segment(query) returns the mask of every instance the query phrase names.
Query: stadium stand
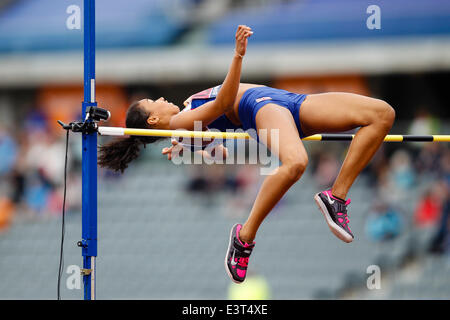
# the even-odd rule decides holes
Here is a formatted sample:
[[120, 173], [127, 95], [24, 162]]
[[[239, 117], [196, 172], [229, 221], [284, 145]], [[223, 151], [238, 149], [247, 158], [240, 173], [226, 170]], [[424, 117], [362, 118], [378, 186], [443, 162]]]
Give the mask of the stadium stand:
[[[153, 161], [136, 165], [121, 179], [102, 179], [99, 183], [99, 258], [97, 263], [98, 277], [97, 289], [99, 298], [112, 299], [225, 299], [229, 280], [224, 271], [223, 260], [229, 229], [236, 219], [230, 217], [228, 204], [236, 196], [225, 192], [214, 195], [214, 209], [205, 202], [200, 202], [184, 191], [188, 176], [184, 167]], [[384, 271], [394, 269], [407, 257], [413, 230], [408, 230], [402, 236], [387, 243], [374, 243], [365, 237], [363, 230], [369, 204], [360, 200], [369, 190], [363, 178], [358, 181], [350, 195], [354, 199], [351, 208], [352, 228], [358, 236], [352, 244], [341, 243], [329, 231], [311, 198], [316, 191], [309, 172], [289, 192], [261, 227], [251, 269], [267, 279], [273, 299], [305, 299], [337, 297], [351, 285], [363, 285], [367, 277], [366, 268], [372, 264], [379, 264]], [[6, 233], [1, 235], [0, 248], [1, 255], [0, 272], [9, 274], [8, 280], [1, 284], [0, 299], [53, 299], [56, 291], [57, 259], [60, 234], [60, 219], [54, 218], [30, 223], [17, 223]], [[80, 264], [79, 250], [75, 245], [80, 233], [80, 214], [72, 213], [67, 217], [65, 266]], [[440, 262], [431, 262], [419, 284], [425, 287], [428, 278], [433, 276], [433, 266]], [[81, 297], [81, 290], [69, 290], [63, 287], [63, 298], [76, 299]], [[391, 293], [394, 298], [408, 298], [407, 290], [400, 286]], [[416, 193], [410, 193], [412, 207]], [[200, 268], [204, 264], [208, 264], [208, 268]]]
[[409, 1], [404, 0], [394, 1], [377, 1], [377, 5], [381, 8], [382, 20], [382, 28], [374, 31], [365, 27], [367, 17], [366, 10], [371, 3], [367, 1], [351, 0], [336, 1], [330, 0], [320, 0], [318, 1], [305, 1], [275, 2], [256, 10], [252, 8], [238, 8], [229, 12], [220, 19], [212, 24], [209, 33], [210, 42], [214, 44], [224, 44], [232, 42], [232, 33], [236, 24], [245, 23], [252, 26], [258, 32], [251, 41], [255, 43], [263, 43], [346, 40], [351, 41], [360, 40], [367, 41], [389, 37], [400, 37], [404, 38], [422, 36], [441, 35], [450, 33], [450, 3], [442, 0], [423, 1], [413, 1], [414, 5]]
[[[11, 52], [77, 50], [81, 49], [83, 44], [82, 30], [71, 30], [66, 27], [66, 20], [69, 15], [66, 11], [69, 6], [73, 5], [82, 8], [82, 0], [64, 0], [55, 2], [51, 0], [41, 0], [37, 1], [18, 1], [7, 6], [0, 14], [0, 52]], [[149, 1], [139, 0], [128, 2], [126, 6], [120, 1], [97, 0], [97, 48], [144, 47], [161, 46], [172, 43], [185, 28], [182, 22], [172, 19], [164, 6], [164, 0], [153, 0]]]

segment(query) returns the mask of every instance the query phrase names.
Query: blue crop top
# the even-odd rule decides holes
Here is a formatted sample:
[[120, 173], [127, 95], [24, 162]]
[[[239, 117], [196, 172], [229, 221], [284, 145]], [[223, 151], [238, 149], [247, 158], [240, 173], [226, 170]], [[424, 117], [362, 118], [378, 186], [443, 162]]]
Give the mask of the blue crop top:
[[[210, 101], [215, 100], [220, 89], [223, 85], [217, 85], [219, 86], [212, 87], [195, 94], [188, 98], [184, 103], [185, 107], [181, 112], [186, 112], [194, 109]], [[205, 128], [210, 129], [214, 129], [220, 131], [242, 129], [242, 126], [238, 126], [231, 122], [227, 116], [223, 114], [212, 122]], [[201, 142], [196, 139], [193, 139], [192, 143], [180, 142], [183, 147], [192, 150], [190, 151], [202, 150], [208, 147], [214, 147], [215, 145], [222, 144], [224, 140], [218, 139], [214, 139], [211, 141], [205, 141]], [[181, 139], [177, 140], [180, 141]]]
[[[223, 85], [219, 85], [212, 88], [207, 89], [193, 95], [185, 101], [185, 109], [182, 111], [186, 111], [194, 109], [210, 101], [215, 100], [220, 89]], [[238, 126], [231, 122], [227, 116], [223, 114], [215, 120], [206, 127], [210, 129], [215, 129], [221, 131], [225, 131], [231, 129], [235, 130], [238, 129], [242, 129], [242, 126]]]

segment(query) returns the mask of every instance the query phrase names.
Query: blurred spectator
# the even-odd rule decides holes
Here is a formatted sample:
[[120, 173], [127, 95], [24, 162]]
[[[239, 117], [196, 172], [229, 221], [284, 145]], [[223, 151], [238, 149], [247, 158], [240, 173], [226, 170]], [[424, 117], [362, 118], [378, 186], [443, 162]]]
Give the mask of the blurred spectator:
[[441, 182], [443, 196], [442, 215], [439, 223], [439, 227], [432, 241], [430, 248], [430, 252], [441, 253], [450, 253], [450, 149], [446, 148], [440, 162], [439, 175], [441, 178], [442, 184]]
[[27, 114], [24, 120], [24, 128], [23, 128], [27, 133], [30, 136], [37, 131], [39, 131], [37, 132], [49, 130], [48, 129], [47, 119], [45, 115], [40, 109], [36, 108], [34, 108]]
[[17, 204], [21, 202], [23, 198], [23, 196], [25, 192], [25, 178], [24, 174], [20, 170], [14, 169], [11, 173], [10, 178], [11, 190], [11, 199], [13, 203]]
[[7, 229], [10, 225], [12, 221], [12, 217], [14, 208], [14, 204], [7, 198], [6, 197], [2, 197], [1, 199], [0, 197], [0, 233], [3, 231], [7, 230]]
[[[431, 115], [428, 110], [426, 106], [416, 109], [415, 116], [409, 128], [408, 133], [412, 135], [430, 135], [435, 134], [440, 131], [440, 126], [439, 119]], [[411, 142], [410, 145], [419, 148], [423, 147], [421, 142]]]
[[449, 187], [450, 189], [450, 150], [449, 148], [445, 148], [440, 159], [438, 174], [438, 175], [446, 184], [448, 189]]
[[376, 173], [377, 174], [376, 179], [376, 186], [375, 188], [379, 195], [379, 198], [389, 203], [395, 203], [399, 201], [399, 198], [397, 193], [396, 188], [390, 175], [390, 166], [386, 163], [385, 165], [381, 166]]
[[25, 200], [28, 208], [35, 214], [43, 214], [46, 208], [51, 189], [51, 186], [42, 174], [41, 172], [37, 171], [32, 176], [27, 179], [27, 188], [25, 194]]
[[45, 178], [50, 183], [54, 185], [59, 185], [62, 183], [64, 170], [64, 163], [65, 147], [61, 140], [46, 131], [39, 131], [30, 137], [30, 147], [25, 155], [27, 163], [27, 167], [30, 169], [39, 170]]
[[392, 239], [396, 237], [401, 233], [402, 227], [402, 220], [400, 214], [393, 206], [389, 205], [383, 201], [377, 200], [374, 204], [368, 216], [366, 223], [366, 232], [369, 238], [374, 241], [383, 241]]
[[236, 176], [235, 170], [230, 170], [230, 165], [221, 165], [215, 164], [213, 165], [197, 165], [191, 166], [191, 177], [186, 186], [186, 191], [193, 193], [197, 192], [202, 193], [207, 193], [229, 191], [236, 193], [241, 187], [241, 181]]
[[324, 151], [320, 154], [318, 158], [318, 163], [316, 169], [314, 173], [314, 178], [319, 189], [327, 188], [332, 185], [338, 174], [340, 166], [340, 164], [337, 159], [337, 158], [333, 153]]
[[[23, 115], [23, 122], [15, 125], [17, 134], [14, 138], [6, 129], [0, 127], [0, 175], [2, 179], [0, 185], [0, 228], [8, 226], [16, 212], [20, 213], [24, 217], [35, 217], [59, 214], [62, 210], [62, 187], [64, 172], [65, 141], [63, 136], [59, 137], [50, 132], [47, 117], [37, 108], [32, 108], [29, 112]], [[82, 197], [76, 191], [77, 199], [72, 199], [66, 209], [78, 208]], [[74, 160], [69, 156], [69, 175]], [[77, 139], [70, 143], [81, 150]]]
[[438, 254], [445, 253], [450, 253], [450, 198], [447, 194], [447, 198], [444, 205], [440, 222], [439, 227], [433, 239], [430, 247], [430, 251]]
[[16, 143], [10, 134], [5, 130], [0, 127], [0, 177], [7, 174], [12, 168], [15, 162], [17, 154], [18, 148]]
[[391, 203], [398, 203], [402, 201], [408, 193], [409, 189], [415, 183], [416, 177], [413, 166], [412, 167], [410, 156], [406, 151], [401, 149], [394, 152], [388, 162], [380, 163], [380, 166], [376, 170], [376, 185], [375, 187], [382, 200]]
[[443, 202], [446, 197], [446, 184], [442, 181], [437, 181], [427, 190], [423, 196], [419, 201], [414, 214], [414, 222], [416, 226], [421, 227], [426, 227], [431, 226], [436, 224], [439, 219], [441, 215], [443, 206]]
[[204, 192], [208, 192], [209, 188], [209, 184], [207, 178], [203, 176], [199, 175], [194, 175], [188, 182], [186, 186], [186, 190], [189, 192], [200, 192], [200, 193]]
[[382, 144], [375, 154], [374, 156], [362, 173], [368, 177], [367, 182], [368, 186], [373, 188], [378, 186], [379, 181], [379, 177], [381, 177], [388, 167], [388, 159], [386, 153], [386, 144]]
[[443, 157], [444, 151], [449, 149], [444, 149], [444, 145], [437, 143], [424, 143], [417, 156], [415, 161], [415, 165], [417, 172], [421, 174], [424, 173], [435, 175], [439, 174], [439, 171], [442, 165], [441, 160]]
[[415, 182], [415, 172], [414, 172], [410, 155], [405, 150], [399, 149], [392, 156], [390, 163], [390, 172], [391, 178], [395, 187], [401, 191], [405, 191], [412, 187]]

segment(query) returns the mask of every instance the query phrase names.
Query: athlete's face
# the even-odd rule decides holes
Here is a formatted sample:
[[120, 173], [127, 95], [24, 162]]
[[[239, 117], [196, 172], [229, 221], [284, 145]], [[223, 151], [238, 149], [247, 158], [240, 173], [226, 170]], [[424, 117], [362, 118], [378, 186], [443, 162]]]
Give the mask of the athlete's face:
[[150, 115], [147, 121], [152, 127], [162, 129], [168, 129], [169, 127], [170, 118], [176, 114], [180, 112], [180, 108], [172, 103], [169, 102], [162, 97], [156, 100], [146, 99], [142, 99], [140, 102], [140, 106], [144, 108]]

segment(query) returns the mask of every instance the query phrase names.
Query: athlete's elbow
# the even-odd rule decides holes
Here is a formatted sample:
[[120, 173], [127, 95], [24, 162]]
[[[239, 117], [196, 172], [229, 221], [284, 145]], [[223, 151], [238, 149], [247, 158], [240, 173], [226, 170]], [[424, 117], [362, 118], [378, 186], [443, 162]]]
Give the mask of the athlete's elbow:
[[232, 110], [234, 103], [234, 98], [233, 100], [229, 99], [222, 99], [224, 100], [217, 101], [219, 109], [224, 113], [229, 111]]
[[234, 103], [236, 99], [236, 94], [235, 94], [223, 91], [225, 92], [220, 92], [215, 101], [218, 107], [221, 111], [226, 112], [230, 111], [233, 107]]

